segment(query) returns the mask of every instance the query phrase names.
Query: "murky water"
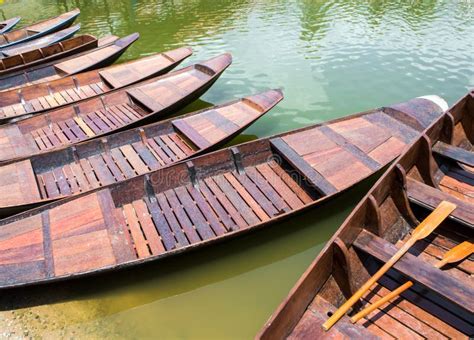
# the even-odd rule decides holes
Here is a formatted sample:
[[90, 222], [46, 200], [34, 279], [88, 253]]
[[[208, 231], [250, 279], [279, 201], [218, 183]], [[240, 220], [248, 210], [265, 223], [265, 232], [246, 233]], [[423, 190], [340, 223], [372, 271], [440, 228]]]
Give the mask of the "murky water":
[[[0, 17], [22, 16], [27, 24], [80, 6], [82, 32], [102, 36], [108, 34], [123, 36], [137, 31], [142, 37], [120, 60], [127, 60], [184, 45], [191, 46], [195, 52], [185, 65], [229, 50], [234, 55], [234, 63], [203, 99], [187, 108], [188, 111], [253, 93], [268, 88], [283, 88], [286, 98], [280, 105], [233, 141], [235, 143], [276, 133], [425, 94], [442, 95], [450, 104], [474, 85], [474, 47], [473, 4], [469, 1], [346, 1], [170, 0], [166, 1], [86, 0], [67, 1], [39, 0], [0, 1]], [[251, 338], [266, 320], [327, 240], [371, 184], [365, 183], [319, 209], [246, 237], [137, 269], [76, 282], [0, 293], [0, 336], [28, 337], [131, 338]]]

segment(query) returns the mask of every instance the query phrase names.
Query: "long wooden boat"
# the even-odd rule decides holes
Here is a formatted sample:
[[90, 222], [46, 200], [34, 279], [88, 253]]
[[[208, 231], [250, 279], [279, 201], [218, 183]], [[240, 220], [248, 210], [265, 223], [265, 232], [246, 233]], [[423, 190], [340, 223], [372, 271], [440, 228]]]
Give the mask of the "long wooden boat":
[[0, 91], [4, 91], [16, 89], [35, 84], [46, 82], [103, 67], [107, 66], [115, 62], [139, 37], [139, 33], [135, 33], [120, 39], [116, 40], [112, 43], [99, 48], [72, 56], [60, 61], [55, 61], [37, 66], [26, 70], [22, 70], [4, 75], [0, 75]]
[[[474, 286], [473, 282], [474, 262], [472, 256], [438, 269], [435, 265], [451, 249], [474, 236], [474, 92], [470, 92], [441, 117], [405, 151], [361, 201], [299, 280], [288, 296], [273, 315], [257, 337], [261, 339], [351, 338], [460, 339], [466, 339], [474, 334]], [[376, 309], [365, 317], [354, 323], [346, 315], [327, 331], [323, 330], [322, 325], [360, 286], [410, 238], [413, 230], [442, 200], [454, 203], [457, 207], [443, 223], [429, 236], [417, 242], [362, 298], [359, 304], [353, 307], [351, 317], [360, 310], [385, 296], [408, 280], [415, 284], [392, 301]]]
[[[0, 287], [4, 288], [72, 278], [122, 268], [160, 259], [197, 248], [263, 227], [323, 202], [377, 171], [393, 159], [443, 113], [443, 109], [428, 99], [416, 99], [409, 102], [363, 113], [217, 151], [84, 194], [45, 205], [0, 221]], [[190, 126], [185, 120], [173, 126], [191, 143], [197, 146], [209, 145], [209, 138], [218, 138], [231, 124], [224, 119], [218, 117]], [[6, 194], [22, 191], [29, 195], [35, 177], [11, 186]], [[241, 106], [243, 111], [261, 110], [262, 106], [248, 101]], [[89, 166], [83, 175], [98, 179], [102, 177]], [[228, 114], [227, 119], [238, 119], [240, 112], [233, 117]], [[62, 180], [58, 176], [57, 183], [58, 189]], [[205, 130], [209, 137], [201, 138]]]
[[80, 29], [80, 24], [78, 24], [53, 33], [52, 33], [40, 38], [22, 43], [20, 43], [10, 47], [1, 49], [0, 52], [0, 58], [3, 58], [19, 54], [24, 53], [51, 45], [70, 38], [74, 36]]
[[[217, 57], [147, 81], [72, 105], [40, 114], [34, 117], [0, 127], [0, 162], [29, 157], [41, 153], [50, 151], [122, 130], [160, 119], [166, 115], [180, 108], [201, 96], [218, 78], [231, 63], [231, 54], [224, 54]], [[113, 72], [108, 79], [112, 80]]]
[[[0, 216], [4, 217], [37, 206], [60, 199], [76, 195], [151, 172], [208, 151], [228, 141], [267, 112], [283, 98], [281, 91], [273, 90], [228, 103], [142, 127], [128, 130], [52, 152], [42, 154], [23, 160], [0, 166]], [[15, 182], [28, 190], [12, 192], [11, 188]], [[180, 130], [183, 125], [187, 128]], [[9, 174], [5, 178], [2, 174]]]
[[0, 34], [6, 33], [7, 32], [11, 30], [21, 19], [20, 17], [14, 17], [0, 22]]
[[2, 91], [0, 98], [0, 124], [16, 121], [30, 117], [44, 111], [55, 109], [71, 104], [76, 104], [80, 101], [98, 96], [104, 95], [110, 92], [167, 72], [175, 67], [192, 54], [192, 50], [188, 48], [181, 48], [156, 54], [128, 62], [63, 78], [24, 87], [19, 90]]
[[49, 46], [12, 56], [0, 59], [0, 76], [26, 69], [34, 66], [71, 56], [83, 52], [91, 50], [98, 47], [98, 39], [91, 35], [81, 35]]
[[70, 26], [79, 15], [81, 10], [76, 9], [71, 11], [50, 19], [38, 22], [34, 24], [9, 32], [0, 35], [0, 48], [8, 47], [20, 43], [32, 40]]

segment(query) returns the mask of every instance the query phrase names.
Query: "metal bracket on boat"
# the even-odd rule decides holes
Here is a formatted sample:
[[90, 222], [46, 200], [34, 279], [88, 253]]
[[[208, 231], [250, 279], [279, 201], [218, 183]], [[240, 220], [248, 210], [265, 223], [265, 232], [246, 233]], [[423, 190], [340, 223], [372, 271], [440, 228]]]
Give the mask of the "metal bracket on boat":
[[45, 85], [47, 86], [46, 87], [49, 95], [52, 96], [53, 96], [53, 92], [51, 87], [49, 83]]
[[101, 141], [101, 145], [103, 149], [106, 154], [110, 154], [110, 149], [107, 138], [103, 137], [100, 141]]
[[72, 146], [71, 148], [74, 161], [76, 162], [74, 163], [79, 163], [79, 156], [77, 150], [75, 146]]
[[79, 93], [80, 91], [80, 85], [78, 80], [74, 75], [72, 78], [76, 92]]
[[49, 113], [46, 113], [44, 116], [47, 124], [50, 130], [51, 129], [52, 131], [53, 124], [50, 116]]
[[198, 188], [199, 186], [198, 182], [196, 178], [196, 170], [193, 162], [191, 161], [187, 161], [186, 164], [191, 182], [194, 188]]
[[105, 96], [101, 96], [99, 97], [104, 110], [104, 113], [107, 113], [108, 112], [108, 108], [105, 102]]
[[144, 177], [144, 185], [145, 193], [148, 199], [152, 202], [156, 202], [155, 192], [152, 184], [151, 179], [149, 174], [146, 174]]
[[74, 113], [75, 111], [76, 116], [79, 116], [80, 112], [79, 106], [76, 104], [77, 105], [73, 105]]
[[26, 102], [21, 89], [20, 88], [17, 92], [19, 98], [22, 105], [25, 105], [26, 103]]
[[242, 164], [242, 159], [240, 151], [237, 147], [233, 147], [230, 149], [231, 151], [234, 163], [238, 173], [241, 175], [245, 174], [245, 172], [244, 168]]
[[142, 144], [146, 145], [147, 143], [147, 137], [145, 132], [143, 128], [139, 128], [139, 133], [142, 143]]

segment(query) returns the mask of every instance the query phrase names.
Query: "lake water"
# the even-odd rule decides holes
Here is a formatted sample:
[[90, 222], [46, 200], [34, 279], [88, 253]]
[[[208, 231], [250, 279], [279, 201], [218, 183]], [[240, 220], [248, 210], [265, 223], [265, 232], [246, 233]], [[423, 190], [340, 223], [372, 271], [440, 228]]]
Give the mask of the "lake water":
[[[469, 1], [348, 1], [170, 0], [166, 1], [86, 0], [0, 0], [0, 18], [23, 16], [22, 25], [80, 7], [82, 32], [102, 36], [112, 33], [120, 37], [138, 31], [142, 38], [119, 60], [123, 61], [186, 45], [193, 48], [194, 54], [184, 65], [227, 51], [233, 53], [234, 63], [203, 98], [183, 111], [189, 111], [254, 93], [269, 88], [282, 88], [285, 100], [231, 143], [236, 143], [273, 134], [422, 95], [435, 94], [442, 96], [451, 104], [474, 85], [474, 47], [473, 4]], [[285, 296], [311, 261], [369, 187], [370, 183], [363, 184], [314, 211], [242, 238], [137, 269], [75, 282], [0, 293], [0, 335], [18, 337], [133, 338], [237, 338], [252, 338]]]

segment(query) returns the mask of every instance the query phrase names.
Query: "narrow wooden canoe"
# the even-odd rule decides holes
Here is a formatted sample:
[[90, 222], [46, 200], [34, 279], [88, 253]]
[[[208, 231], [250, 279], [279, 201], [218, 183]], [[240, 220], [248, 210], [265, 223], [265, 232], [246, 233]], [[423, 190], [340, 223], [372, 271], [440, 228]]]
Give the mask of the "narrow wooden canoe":
[[[424, 99], [416, 99], [406, 103], [355, 115], [324, 124], [320, 124], [280, 135], [243, 144], [211, 153], [87, 193], [45, 205], [0, 221], [0, 287], [10, 287], [71, 278], [126, 267], [160, 259], [249, 232], [307, 209], [330, 198], [372, 174], [392, 160], [428, 126], [442, 115], [442, 109], [431, 101]], [[190, 126], [189, 122], [173, 123], [174, 127], [194, 145], [209, 145], [209, 138], [216, 138], [233, 125], [215, 115], [216, 119]], [[32, 178], [11, 186], [5, 194], [22, 191], [30, 195], [36, 179]], [[100, 180], [101, 176], [92, 167], [86, 165], [82, 174], [93, 180]], [[261, 110], [263, 106], [248, 102], [241, 105], [242, 111]], [[226, 118], [237, 121], [240, 113]], [[58, 189], [62, 180], [58, 176], [56, 181]], [[209, 137], [201, 138], [206, 130]]]
[[70, 104], [76, 104], [80, 101], [102, 95], [107, 93], [150, 78], [168, 72], [192, 54], [192, 50], [188, 48], [179, 48], [128, 62], [51, 81], [23, 87], [19, 90], [12, 90], [1, 93], [0, 100], [0, 124], [16, 121], [30, 117], [44, 111], [55, 109]]
[[9, 19], [0, 22], [0, 34], [6, 33], [7, 32], [11, 30], [21, 19], [20, 17], [15, 17], [10, 19]]
[[32, 40], [70, 26], [79, 15], [80, 13], [79, 9], [75, 9], [75, 10], [68, 12], [56, 17], [46, 20], [9, 32], [0, 35], [0, 48], [8, 47], [20, 43]]
[[[257, 337], [261, 339], [352, 338], [393, 338], [416, 339], [421, 338], [438, 339], [445, 338], [466, 339], [474, 333], [473, 319], [474, 307], [473, 256], [439, 269], [433, 266], [446, 252], [462, 242], [474, 238], [474, 173], [472, 165], [474, 153], [474, 91], [457, 103], [408, 148], [361, 201], [303, 275]], [[391, 257], [410, 236], [410, 232], [427, 216], [443, 199], [458, 205], [449, 218], [428, 237], [418, 242], [370, 290], [353, 309], [353, 315], [368, 304], [376, 301], [410, 279], [415, 284], [399, 297], [353, 324], [346, 315], [327, 332], [322, 329], [322, 325], [330, 315]], [[466, 168], [466, 161], [471, 167]]]
[[83, 52], [91, 50], [98, 47], [98, 39], [91, 35], [81, 35], [49, 46], [12, 56], [0, 59], [0, 76], [26, 69], [41, 64], [64, 58]]
[[3, 58], [27, 52], [48, 46], [73, 37], [75, 33], [80, 30], [80, 24], [78, 24], [67, 28], [50, 34], [40, 38], [22, 43], [20, 43], [10, 47], [1, 49], [0, 52], [0, 58]]
[[[231, 56], [227, 53], [204, 62], [196, 64], [160, 77], [154, 78], [145, 82], [98, 97], [80, 102], [75, 105], [70, 105], [63, 108], [46, 112], [25, 120], [0, 127], [0, 162], [27, 157], [61, 148], [149, 122], [158, 120], [175, 110], [180, 108], [201, 96], [218, 78], [231, 62]], [[114, 74], [108, 73], [110, 81]]]
[[[228, 141], [267, 112], [283, 98], [281, 91], [273, 90], [225, 104], [209, 108], [180, 117], [138, 128], [128, 130], [52, 152], [41, 154], [28, 159], [0, 166], [0, 174], [9, 174], [5, 177], [0, 176], [0, 216], [4, 217], [37, 206], [63, 198], [76, 195], [154, 171], [210, 150]], [[19, 185], [26, 191], [11, 191], [12, 186]], [[180, 130], [183, 126], [187, 128]]]
[[29, 69], [7, 74], [0, 77], [0, 90], [3, 91], [11, 90], [58, 79], [73, 75], [79, 73], [107, 66], [115, 62], [139, 37], [139, 33], [135, 33], [120, 39], [119, 39], [108, 45], [89, 51], [72, 56], [60, 61], [55, 61], [37, 66]]

